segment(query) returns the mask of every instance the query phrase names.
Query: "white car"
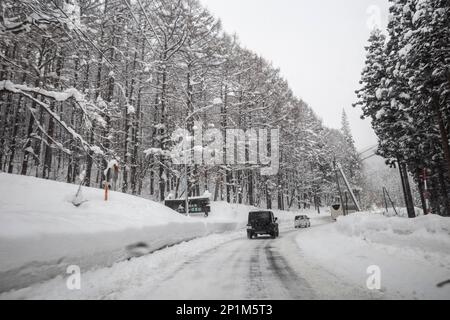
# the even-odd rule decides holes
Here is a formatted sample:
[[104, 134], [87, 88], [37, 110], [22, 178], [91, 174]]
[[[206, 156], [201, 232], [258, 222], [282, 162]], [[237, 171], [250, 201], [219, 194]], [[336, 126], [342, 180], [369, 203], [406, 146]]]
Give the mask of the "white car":
[[295, 228], [307, 228], [311, 227], [311, 225], [309, 217], [305, 215], [295, 216]]

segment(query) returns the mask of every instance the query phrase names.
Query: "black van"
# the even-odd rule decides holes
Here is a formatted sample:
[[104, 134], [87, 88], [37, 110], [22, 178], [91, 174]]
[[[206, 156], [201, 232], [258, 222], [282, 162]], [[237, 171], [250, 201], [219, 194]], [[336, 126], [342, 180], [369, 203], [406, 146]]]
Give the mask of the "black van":
[[249, 213], [248, 217], [247, 234], [249, 239], [255, 238], [259, 235], [269, 235], [273, 238], [279, 237], [279, 226], [277, 222], [278, 218], [274, 217], [273, 211], [254, 211]]

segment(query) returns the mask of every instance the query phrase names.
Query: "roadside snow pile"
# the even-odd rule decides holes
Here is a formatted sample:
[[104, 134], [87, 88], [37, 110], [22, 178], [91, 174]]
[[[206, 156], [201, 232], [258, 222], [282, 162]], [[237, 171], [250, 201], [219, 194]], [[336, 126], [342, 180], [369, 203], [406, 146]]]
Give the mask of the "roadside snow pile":
[[420, 247], [424, 249], [428, 249], [446, 252], [450, 253], [450, 219], [435, 215], [422, 216], [414, 219], [395, 217], [388, 218], [381, 215], [375, 214], [360, 213], [338, 218], [336, 229], [346, 235], [359, 237], [365, 240], [383, 243], [392, 243], [393, 241], [402, 242], [405, 246]]
[[[408, 215], [407, 208], [403, 207], [396, 207], [395, 211], [392, 207], [388, 207], [387, 213], [385, 208], [377, 208], [373, 210], [370, 210], [370, 213], [383, 214], [389, 217], [394, 217], [396, 216], [401, 217], [408, 218]], [[417, 207], [414, 208], [414, 209], [416, 217], [423, 216], [423, 210]]]
[[67, 265], [77, 265], [84, 270], [108, 266], [131, 257], [148, 253], [174, 244], [215, 233], [237, 230], [245, 227], [249, 207], [224, 203], [213, 203], [210, 218], [183, 216], [156, 202], [112, 191], [107, 202], [103, 201], [103, 190], [92, 188], [83, 188], [83, 199], [86, 201], [76, 208], [71, 202], [79, 186], [29, 177], [0, 173], [0, 292], [15, 288], [19, 288], [66, 273]]
[[395, 217], [387, 217], [379, 214], [367, 213], [358, 213], [339, 218], [336, 223], [317, 227], [297, 236], [297, 242], [302, 252], [338, 276], [352, 282], [363, 289], [367, 288], [368, 271], [369, 266], [378, 266], [381, 272], [381, 292], [386, 299], [397, 298], [420, 299], [450, 299], [450, 285], [441, 288], [437, 285], [450, 279], [450, 219], [433, 215], [422, 216], [414, 219]]
[[[68, 274], [62, 274], [48, 281], [24, 288], [7, 292], [0, 293], [0, 300], [40, 299], [44, 300], [65, 299], [109, 300], [122, 299], [152, 299], [155, 295], [153, 291], [159, 282], [163, 283], [167, 278], [171, 277], [186, 266], [186, 262], [201, 254], [217, 247], [229, 241], [237, 240], [242, 234], [238, 231], [223, 234], [214, 234], [187, 242], [180, 243], [165, 250], [161, 250], [149, 255], [128, 261], [119, 262], [110, 267], [93, 270], [82, 271], [81, 290], [68, 290], [66, 284]], [[173, 294], [184, 294], [184, 284], [180, 283]], [[217, 269], [208, 269], [208, 273], [214, 274]], [[192, 279], [201, 285], [202, 278], [196, 280]], [[190, 287], [187, 291], [197, 289]], [[188, 281], [190, 279], [182, 279]]]

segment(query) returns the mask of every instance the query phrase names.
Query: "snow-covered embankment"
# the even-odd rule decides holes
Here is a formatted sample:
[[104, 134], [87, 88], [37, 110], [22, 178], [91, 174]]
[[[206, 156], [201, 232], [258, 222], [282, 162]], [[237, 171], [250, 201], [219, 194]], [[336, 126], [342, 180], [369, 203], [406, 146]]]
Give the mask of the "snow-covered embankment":
[[103, 201], [103, 190], [91, 188], [83, 188], [83, 196], [88, 201], [76, 208], [71, 202], [78, 186], [29, 177], [0, 173], [0, 292], [19, 288], [60, 275], [64, 275], [69, 265], [77, 265], [83, 270], [105, 267], [126, 259], [136, 254], [144, 254], [185, 241], [215, 233], [237, 230], [245, 227], [249, 207], [224, 203], [212, 203], [212, 213], [208, 219], [201, 217], [188, 217], [181, 215], [158, 203], [121, 193], [111, 192], [109, 201]]
[[368, 270], [369, 266], [378, 266], [380, 271], [381, 292], [386, 299], [398, 298], [403, 299], [450, 299], [450, 285], [439, 287], [438, 285], [450, 279], [450, 219], [434, 215], [423, 216], [412, 219], [397, 217], [387, 217], [380, 214], [368, 213], [358, 213], [343, 217], [339, 217], [336, 223], [313, 228], [306, 233], [302, 233], [297, 236], [297, 242], [306, 259], [314, 261], [331, 272], [337, 277], [364, 289], [369, 275]]

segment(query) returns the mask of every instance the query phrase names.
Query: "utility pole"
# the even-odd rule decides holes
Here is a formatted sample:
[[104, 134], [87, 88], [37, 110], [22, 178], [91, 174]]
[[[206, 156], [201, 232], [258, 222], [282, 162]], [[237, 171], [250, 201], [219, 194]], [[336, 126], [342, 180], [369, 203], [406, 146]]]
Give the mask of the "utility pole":
[[387, 208], [386, 194], [387, 196], [388, 197], [392, 207], [397, 217], [398, 215], [398, 213], [395, 207], [394, 203], [391, 198], [389, 194], [389, 193], [385, 187], [383, 187], [383, 193], [385, 197], [386, 212], [388, 207]]
[[343, 212], [344, 217], [346, 215], [346, 211], [345, 210], [343, 198], [341, 190], [339, 181], [339, 177], [336, 166], [336, 160], [334, 157], [333, 164], [333, 165], [335, 173], [336, 181], [338, 188], [340, 199], [341, 205]]
[[338, 164], [337, 167], [344, 181], [348, 191], [356, 207], [358, 212], [362, 211], [361, 210], [360, 206], [356, 198], [348, 180], [340, 164]]
[[405, 163], [400, 161], [400, 159], [397, 160], [399, 166], [400, 178], [401, 176], [403, 190], [404, 194], [406, 209], [407, 207], [408, 217], [411, 218], [415, 218], [415, 213], [411, 190], [409, 182], [407, 169]]

